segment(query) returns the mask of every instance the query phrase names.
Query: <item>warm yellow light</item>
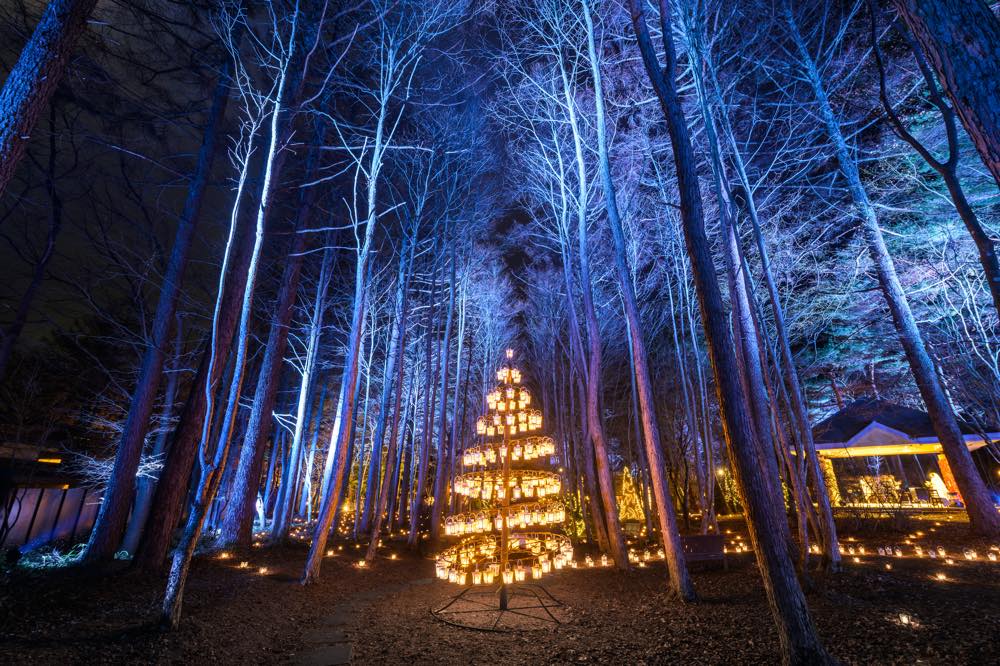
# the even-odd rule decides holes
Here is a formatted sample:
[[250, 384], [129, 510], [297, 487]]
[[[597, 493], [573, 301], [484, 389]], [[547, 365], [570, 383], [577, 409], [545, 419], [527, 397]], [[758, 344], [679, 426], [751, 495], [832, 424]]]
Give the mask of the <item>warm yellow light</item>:
[[44, 458], [38, 458], [36, 462], [40, 463], [51, 464], [61, 464], [62, 460], [61, 458], [51, 457], [46, 457]]

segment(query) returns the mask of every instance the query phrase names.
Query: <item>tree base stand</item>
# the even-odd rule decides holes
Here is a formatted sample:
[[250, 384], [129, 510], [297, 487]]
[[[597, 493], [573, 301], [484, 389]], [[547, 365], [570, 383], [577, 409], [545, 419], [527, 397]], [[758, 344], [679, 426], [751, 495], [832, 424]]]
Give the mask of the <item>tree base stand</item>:
[[443, 607], [429, 610], [435, 618], [449, 625], [472, 630], [496, 632], [513, 632], [539, 630], [565, 623], [567, 614], [565, 606], [540, 585], [530, 584], [513, 584], [493, 588], [479, 587], [469, 587], [450, 599]]

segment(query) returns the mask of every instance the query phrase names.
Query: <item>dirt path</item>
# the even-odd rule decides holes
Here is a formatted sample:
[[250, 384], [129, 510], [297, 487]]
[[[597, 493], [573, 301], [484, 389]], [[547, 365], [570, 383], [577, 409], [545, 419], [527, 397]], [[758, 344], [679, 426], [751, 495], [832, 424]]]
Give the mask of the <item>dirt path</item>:
[[[300, 653], [294, 656], [290, 662], [302, 666], [339, 666], [352, 663], [353, 653], [353, 637], [360, 623], [366, 619], [368, 609], [372, 604], [383, 600], [397, 598], [415, 587], [426, 586], [434, 582], [433, 578], [417, 578], [406, 581], [385, 583], [355, 594], [339, 602], [330, 614], [321, 617], [315, 624], [315, 628], [305, 633], [301, 639], [303, 646]], [[414, 569], [427, 569], [418, 564]]]

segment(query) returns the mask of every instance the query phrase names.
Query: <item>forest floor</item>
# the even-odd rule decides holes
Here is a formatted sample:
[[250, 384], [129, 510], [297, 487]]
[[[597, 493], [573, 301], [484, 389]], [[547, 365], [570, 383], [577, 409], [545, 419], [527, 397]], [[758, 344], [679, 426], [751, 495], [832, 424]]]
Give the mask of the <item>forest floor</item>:
[[[433, 562], [397, 549], [397, 559], [380, 558], [372, 569], [357, 569], [351, 546], [324, 561], [321, 581], [304, 589], [297, 582], [306, 553], [304, 546], [255, 550], [226, 559], [196, 559], [187, 590], [181, 628], [164, 635], [155, 626], [163, 578], [76, 570], [16, 570], [0, 582], [0, 664], [243, 663], [295, 663], [310, 654], [310, 636], [325, 632], [323, 620], [348, 611], [343, 640], [349, 641], [352, 664], [469, 664], [668, 663], [707, 664], [778, 663], [777, 637], [751, 553], [731, 555], [729, 569], [694, 569], [693, 578], [701, 600], [688, 606], [668, 599], [662, 561], [626, 573], [603, 567], [557, 571], [542, 581], [549, 592], [565, 604], [564, 623], [545, 630], [506, 634], [470, 631], [443, 624], [429, 614], [461, 589], [444, 581], [418, 584], [433, 576]], [[845, 554], [843, 574], [818, 578], [807, 599], [828, 650], [844, 663], [998, 663], [997, 638], [1000, 634], [1000, 563], [985, 560], [991, 543], [967, 538], [964, 524], [915, 520], [904, 532], [842, 527], [845, 548], [855, 548], [855, 555]], [[955, 563], [914, 557], [914, 545], [945, 548]], [[735, 521], [723, 525], [733, 544], [745, 543], [745, 530]], [[907, 557], [878, 556], [877, 547], [900, 546]], [[964, 560], [963, 548], [976, 548], [978, 560]]]
[[[375, 602], [353, 632], [354, 664], [558, 664], [581, 663], [620, 664], [780, 664], [776, 632], [751, 553], [734, 555], [729, 571], [691, 568], [700, 601], [687, 605], [668, 599], [665, 567], [661, 561], [623, 573], [611, 568], [565, 569], [541, 580], [552, 595], [567, 605], [568, 622], [551, 628], [519, 633], [493, 633], [454, 628], [435, 619], [428, 609], [439, 608], [461, 589], [441, 580]], [[856, 555], [845, 554], [842, 574], [818, 579], [807, 601], [827, 650], [844, 664], [1000, 664], [1000, 563], [985, 560], [990, 543], [967, 538], [966, 525], [915, 520], [909, 533], [843, 529], [844, 549], [854, 549]], [[955, 564], [913, 556], [915, 543], [925, 547], [942, 545]], [[879, 557], [876, 548], [899, 545], [909, 557]], [[734, 543], [745, 530], [737, 523], [725, 525]], [[963, 558], [963, 548], [977, 548], [978, 560], [968, 561]]]
[[178, 630], [165, 634], [156, 627], [166, 578], [126, 572], [96, 572], [72, 567], [60, 569], [17, 569], [5, 577], [0, 574], [0, 664], [250, 664], [284, 662], [301, 650], [302, 638], [318, 619], [346, 598], [389, 584], [413, 579], [421, 559], [378, 559], [377, 570], [361, 570], [353, 565], [364, 553], [348, 554], [354, 547], [346, 544], [337, 556], [325, 558], [318, 583], [304, 587], [298, 583], [308, 550], [301, 544], [278, 548], [258, 548], [223, 559], [204, 557], [194, 559], [185, 593], [182, 620]]

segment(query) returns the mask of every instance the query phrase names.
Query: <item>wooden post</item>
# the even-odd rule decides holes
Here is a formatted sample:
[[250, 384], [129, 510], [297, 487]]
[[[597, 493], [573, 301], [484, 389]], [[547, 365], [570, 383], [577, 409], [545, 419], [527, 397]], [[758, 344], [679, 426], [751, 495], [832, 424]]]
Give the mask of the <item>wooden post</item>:
[[508, 515], [510, 503], [510, 489], [509, 485], [511, 456], [511, 447], [509, 441], [509, 427], [504, 419], [502, 426], [504, 430], [503, 446], [504, 454], [504, 460], [502, 470], [502, 481], [503, 497], [501, 505], [502, 526], [500, 544], [500, 570], [501, 586], [499, 592], [499, 604], [501, 612], [508, 610], [508, 591], [507, 586], [503, 579], [503, 575], [507, 568], [509, 552], [509, 534]]

